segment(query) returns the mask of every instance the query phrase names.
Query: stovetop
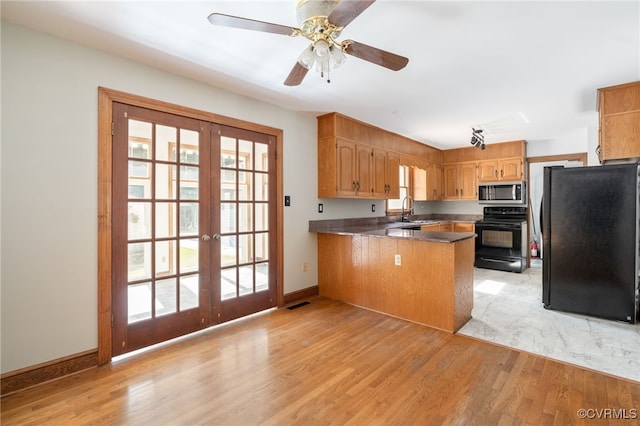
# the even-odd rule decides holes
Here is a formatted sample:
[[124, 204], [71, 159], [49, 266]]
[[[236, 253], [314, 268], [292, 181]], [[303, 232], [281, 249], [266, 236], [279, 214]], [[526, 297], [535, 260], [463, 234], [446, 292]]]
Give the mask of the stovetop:
[[508, 222], [510, 223], [526, 221], [527, 219], [527, 207], [517, 206], [488, 206], [483, 208], [483, 219], [477, 223], [491, 223]]

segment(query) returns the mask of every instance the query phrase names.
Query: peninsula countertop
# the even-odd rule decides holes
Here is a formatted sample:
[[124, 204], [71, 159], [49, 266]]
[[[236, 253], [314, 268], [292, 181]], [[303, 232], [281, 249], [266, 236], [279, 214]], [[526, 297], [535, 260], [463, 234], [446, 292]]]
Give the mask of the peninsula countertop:
[[309, 221], [309, 232], [343, 235], [364, 235], [376, 237], [398, 238], [441, 243], [452, 243], [476, 237], [475, 233], [442, 232], [424, 231], [417, 229], [423, 225], [436, 224], [442, 222], [464, 222], [475, 221], [476, 218], [457, 217], [454, 219], [434, 219], [414, 218], [404, 222], [386, 218], [343, 219], [319, 221]]

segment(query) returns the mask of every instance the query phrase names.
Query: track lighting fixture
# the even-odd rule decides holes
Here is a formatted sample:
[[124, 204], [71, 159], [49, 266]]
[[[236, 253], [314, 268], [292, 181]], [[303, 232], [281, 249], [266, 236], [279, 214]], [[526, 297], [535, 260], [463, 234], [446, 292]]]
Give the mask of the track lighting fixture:
[[482, 149], [483, 150], [485, 149], [484, 136], [485, 135], [482, 135], [483, 130], [481, 129], [475, 130], [477, 129], [472, 128], [472, 131], [471, 144]]

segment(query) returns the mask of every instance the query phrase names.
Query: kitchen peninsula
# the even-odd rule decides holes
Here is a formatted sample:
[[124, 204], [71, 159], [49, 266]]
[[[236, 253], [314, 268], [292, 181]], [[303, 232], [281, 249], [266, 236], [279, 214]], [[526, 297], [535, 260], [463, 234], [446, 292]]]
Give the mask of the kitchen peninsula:
[[348, 219], [342, 220], [309, 221], [309, 231], [318, 233], [318, 283], [320, 295], [453, 333], [460, 329], [471, 317], [473, 302], [474, 233], [432, 232], [419, 230], [432, 226], [434, 221], [394, 222], [378, 221], [374, 219]]

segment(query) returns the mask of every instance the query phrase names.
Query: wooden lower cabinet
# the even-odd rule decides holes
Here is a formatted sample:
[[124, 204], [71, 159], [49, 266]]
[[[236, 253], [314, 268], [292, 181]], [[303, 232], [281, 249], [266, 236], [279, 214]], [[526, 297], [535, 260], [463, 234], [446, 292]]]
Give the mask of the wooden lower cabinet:
[[[473, 266], [474, 239], [467, 239], [453, 243], [432, 242], [361, 235], [341, 235], [319, 233], [318, 238], [318, 279], [320, 295], [450, 332], [456, 332], [470, 319], [473, 306]], [[401, 265], [395, 266], [395, 255], [400, 255]]]
[[439, 223], [434, 224], [422, 225], [421, 228], [422, 231], [437, 232], [447, 232], [470, 233], [475, 233], [475, 222], [448, 222], [444, 221]]
[[466, 233], [474, 233], [475, 231], [475, 223], [473, 222], [453, 222], [453, 232]]

